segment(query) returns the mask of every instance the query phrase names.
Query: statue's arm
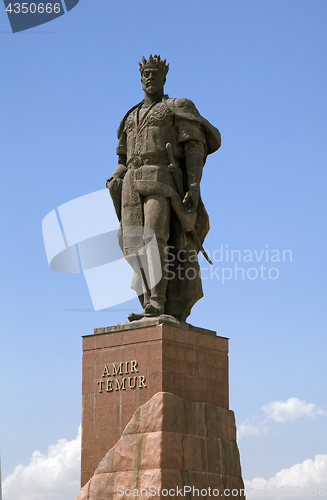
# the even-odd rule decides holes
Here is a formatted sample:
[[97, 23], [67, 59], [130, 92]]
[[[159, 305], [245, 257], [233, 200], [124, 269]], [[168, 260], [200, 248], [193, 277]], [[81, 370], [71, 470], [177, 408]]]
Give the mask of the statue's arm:
[[121, 203], [122, 189], [123, 179], [127, 171], [126, 160], [126, 135], [124, 132], [119, 139], [119, 142], [117, 148], [118, 160], [118, 164], [111, 176], [106, 180], [106, 186], [109, 190], [111, 198], [112, 198], [117, 217], [121, 221], [122, 214], [121, 207]]
[[200, 192], [200, 184], [204, 162], [204, 157], [205, 151], [204, 144], [198, 140], [190, 140], [185, 142], [184, 143], [184, 150], [187, 179], [187, 190], [183, 202], [183, 203], [188, 211], [195, 212], [197, 209]]
[[193, 120], [189, 120], [177, 118], [178, 142], [183, 145], [186, 174], [186, 193], [183, 202], [187, 210], [194, 212], [197, 210], [198, 203], [200, 192], [200, 184], [206, 153], [206, 140], [201, 126]]
[[106, 187], [109, 188], [109, 185], [111, 181], [119, 179], [123, 179], [125, 175], [127, 170], [126, 163], [126, 156], [125, 154], [123, 159], [121, 156], [123, 155], [119, 155], [118, 160], [118, 164], [111, 176], [107, 179], [106, 183]]
[[118, 156], [118, 164], [111, 176], [106, 180], [106, 186], [109, 190], [109, 184], [113, 181], [119, 179], [123, 179], [126, 173], [127, 169], [126, 165], [127, 161], [126, 153], [127, 149], [126, 144], [126, 133], [122, 132], [120, 136], [116, 151]]

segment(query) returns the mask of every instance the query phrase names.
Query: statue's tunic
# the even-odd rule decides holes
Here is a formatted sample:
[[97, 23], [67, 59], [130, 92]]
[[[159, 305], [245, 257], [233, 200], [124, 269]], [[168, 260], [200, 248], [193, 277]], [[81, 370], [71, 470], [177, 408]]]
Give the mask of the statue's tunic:
[[174, 157], [178, 160], [184, 158], [184, 150], [183, 143], [193, 139], [205, 144], [205, 136], [198, 124], [194, 122], [175, 116], [163, 99], [145, 113], [141, 119], [139, 117], [139, 107], [132, 111], [126, 119], [123, 131], [119, 139], [119, 143], [117, 147], [117, 154], [127, 154], [127, 164], [131, 163], [135, 157], [139, 157], [147, 163], [151, 161], [156, 164], [161, 161], [166, 163], [167, 158], [166, 145], [168, 142], [172, 144]]
[[[117, 132], [118, 138], [117, 155], [127, 155], [127, 171], [123, 179], [121, 206], [122, 244], [125, 257], [140, 250], [140, 240], [130, 236], [124, 227], [146, 226], [153, 230], [156, 236], [159, 249], [163, 274], [160, 287], [165, 289], [164, 293], [166, 297], [165, 312], [185, 321], [194, 303], [203, 296], [199, 266], [196, 256], [198, 249], [190, 233], [183, 234], [180, 223], [170, 204], [169, 192], [177, 189], [173, 176], [168, 167], [170, 163], [166, 149], [166, 144], [171, 143], [174, 158], [178, 161], [183, 173], [183, 194], [189, 190], [185, 161], [185, 152], [191, 148], [202, 152], [203, 162], [198, 169], [202, 168], [208, 154], [216, 150], [220, 145], [220, 134], [210, 123], [200, 116], [193, 103], [186, 99], [170, 99], [165, 95], [160, 101], [154, 104], [140, 117], [140, 110], [143, 102], [133, 107], [123, 118]], [[195, 229], [202, 243], [209, 229], [208, 216], [200, 196], [197, 211]]]

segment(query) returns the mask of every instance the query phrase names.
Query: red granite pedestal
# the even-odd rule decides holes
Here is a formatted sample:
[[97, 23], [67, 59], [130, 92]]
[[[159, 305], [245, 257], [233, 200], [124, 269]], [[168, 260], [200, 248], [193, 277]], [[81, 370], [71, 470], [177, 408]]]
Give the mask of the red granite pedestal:
[[135, 411], [157, 393], [166, 392], [188, 401], [207, 403], [223, 409], [229, 409], [228, 392], [228, 339], [216, 336], [215, 332], [156, 318], [104, 328], [96, 328], [94, 334], [83, 337], [83, 372], [81, 481], [82, 487], [90, 480], [102, 459], [121, 437], [125, 427], [132, 418]]

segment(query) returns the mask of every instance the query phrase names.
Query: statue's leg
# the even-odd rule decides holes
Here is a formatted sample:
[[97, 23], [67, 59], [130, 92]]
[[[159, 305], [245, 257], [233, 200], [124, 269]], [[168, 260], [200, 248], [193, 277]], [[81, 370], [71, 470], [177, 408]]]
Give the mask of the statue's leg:
[[[162, 276], [161, 280], [150, 289], [150, 300], [145, 307], [145, 316], [156, 316], [164, 313], [164, 306], [166, 301], [167, 279], [167, 273], [165, 269], [166, 253], [167, 242], [169, 237], [170, 217], [170, 200], [158, 195], [153, 195], [144, 197], [144, 226], [151, 229], [155, 234], [159, 251]], [[151, 276], [155, 276], [156, 270], [152, 267], [156, 264], [150, 258], [148, 260], [150, 279], [151, 283]]]

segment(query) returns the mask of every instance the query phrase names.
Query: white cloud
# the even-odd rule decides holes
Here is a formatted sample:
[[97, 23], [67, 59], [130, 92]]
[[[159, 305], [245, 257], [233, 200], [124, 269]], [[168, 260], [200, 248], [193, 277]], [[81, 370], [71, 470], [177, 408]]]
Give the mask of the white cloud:
[[308, 459], [301, 463], [296, 464], [288, 469], [283, 469], [273, 477], [267, 480], [263, 478], [255, 478], [251, 481], [247, 480], [244, 481], [246, 488], [247, 498], [254, 498], [258, 499], [265, 498], [288, 498], [290, 497], [299, 499], [316, 496], [317, 498], [321, 498], [327, 495], [327, 454], [323, 455], [316, 455], [314, 460]]
[[[269, 429], [267, 423], [271, 420], [278, 422], [285, 422], [296, 419], [303, 416], [309, 416], [313, 418], [317, 416], [323, 416], [327, 415], [327, 412], [322, 410], [316, 405], [294, 397], [292, 397], [285, 401], [274, 401], [263, 407], [262, 408], [266, 415], [266, 417], [260, 424], [255, 425], [250, 422], [251, 419], [246, 419], [245, 421], [238, 425], [237, 430], [238, 439], [248, 436], [263, 435], [268, 433]], [[252, 417], [253, 421], [256, 417]]]
[[78, 436], [74, 440], [70, 441], [63, 439], [59, 440], [57, 444], [49, 446], [47, 456], [36, 450], [33, 453], [29, 464], [25, 467], [21, 465], [16, 466], [13, 472], [4, 479], [3, 484], [3, 500], [73, 500], [78, 494], [80, 490], [80, 462], [81, 440], [81, 428], [79, 428]]
[[266, 427], [264, 422], [258, 425], [252, 425], [249, 420], [250, 419], [246, 419], [246, 420], [237, 426], [237, 436], [238, 440], [241, 439], [246, 436], [250, 436], [267, 434], [268, 430], [268, 428]]
[[282, 401], [275, 401], [270, 403], [262, 408], [266, 414], [268, 419], [271, 419], [277, 422], [285, 422], [290, 420], [294, 420], [302, 416], [307, 416], [314, 417], [319, 416], [326, 415], [326, 412], [322, 411], [315, 405], [311, 403], [307, 403], [303, 400], [293, 397], [284, 402]]

